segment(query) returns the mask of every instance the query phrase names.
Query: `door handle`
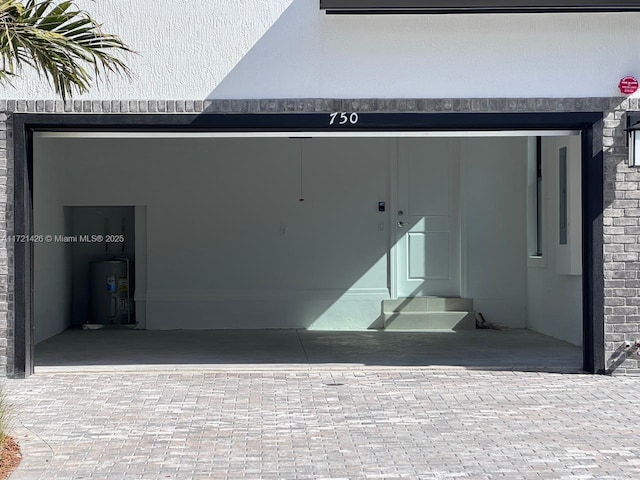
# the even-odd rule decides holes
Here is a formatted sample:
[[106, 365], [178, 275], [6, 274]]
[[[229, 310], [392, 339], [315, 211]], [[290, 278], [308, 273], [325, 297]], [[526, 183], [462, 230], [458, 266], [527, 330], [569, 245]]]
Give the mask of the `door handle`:
[[402, 228], [407, 224], [404, 221], [400, 221], [397, 223], [398, 227]]

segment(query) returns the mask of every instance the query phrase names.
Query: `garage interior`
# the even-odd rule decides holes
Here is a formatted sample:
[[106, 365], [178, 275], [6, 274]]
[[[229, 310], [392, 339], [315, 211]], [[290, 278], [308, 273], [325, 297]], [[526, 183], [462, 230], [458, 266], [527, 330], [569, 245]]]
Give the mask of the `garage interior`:
[[[462, 132], [333, 136], [309, 134], [227, 134], [116, 132], [36, 132], [33, 141], [33, 177], [34, 233], [54, 239], [34, 244], [34, 319], [36, 368], [68, 365], [341, 363], [395, 365], [443, 365], [581, 369], [583, 361], [580, 135], [573, 131], [541, 132]], [[92, 276], [92, 264], [127, 260], [131, 273]], [[91, 308], [106, 291], [111, 314], [101, 318]], [[491, 326], [504, 328], [475, 329], [478, 312]]]

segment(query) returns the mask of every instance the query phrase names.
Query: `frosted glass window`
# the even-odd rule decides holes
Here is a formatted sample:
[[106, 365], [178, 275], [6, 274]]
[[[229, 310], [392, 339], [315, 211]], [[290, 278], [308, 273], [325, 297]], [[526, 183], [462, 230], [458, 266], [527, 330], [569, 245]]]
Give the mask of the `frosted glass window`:
[[542, 232], [543, 226], [542, 217], [543, 213], [542, 194], [543, 196], [542, 187], [542, 141], [542, 137], [536, 137], [536, 185], [535, 189], [536, 203], [536, 241], [535, 256], [542, 256]]
[[566, 245], [568, 234], [567, 230], [568, 224], [568, 200], [567, 196], [568, 192], [567, 157], [567, 147], [562, 147], [559, 151], [559, 218], [559, 245]]

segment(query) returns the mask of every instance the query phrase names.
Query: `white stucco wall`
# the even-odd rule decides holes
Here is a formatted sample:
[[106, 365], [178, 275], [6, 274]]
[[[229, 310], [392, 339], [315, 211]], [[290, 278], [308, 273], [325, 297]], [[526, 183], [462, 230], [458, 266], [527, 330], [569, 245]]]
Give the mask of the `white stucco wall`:
[[[110, 83], [96, 86], [82, 99], [169, 99], [335, 97], [358, 98], [425, 97], [557, 97], [616, 96], [618, 80], [625, 75], [640, 76], [640, 13], [598, 14], [445, 15], [329, 16], [320, 11], [318, 0], [179, 0], [81, 0], [77, 2], [103, 23], [106, 31], [117, 33], [140, 54], [127, 58], [135, 77], [131, 80], [112, 78]], [[44, 81], [25, 71], [25, 77], [0, 90], [0, 98], [56, 98]]]

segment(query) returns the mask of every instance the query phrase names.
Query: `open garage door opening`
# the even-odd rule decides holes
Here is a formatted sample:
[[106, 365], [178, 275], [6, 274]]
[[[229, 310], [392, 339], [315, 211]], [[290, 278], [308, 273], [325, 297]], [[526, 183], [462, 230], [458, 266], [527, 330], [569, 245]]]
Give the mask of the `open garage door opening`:
[[582, 139], [579, 131], [383, 133], [335, 136], [310, 132], [295, 134], [177, 134], [134, 132], [41, 132], [33, 136], [33, 233], [54, 240], [34, 243], [33, 313], [36, 367], [147, 364], [250, 364], [295, 363], [385, 365], [453, 365], [473, 368], [582, 369], [583, 363]]

